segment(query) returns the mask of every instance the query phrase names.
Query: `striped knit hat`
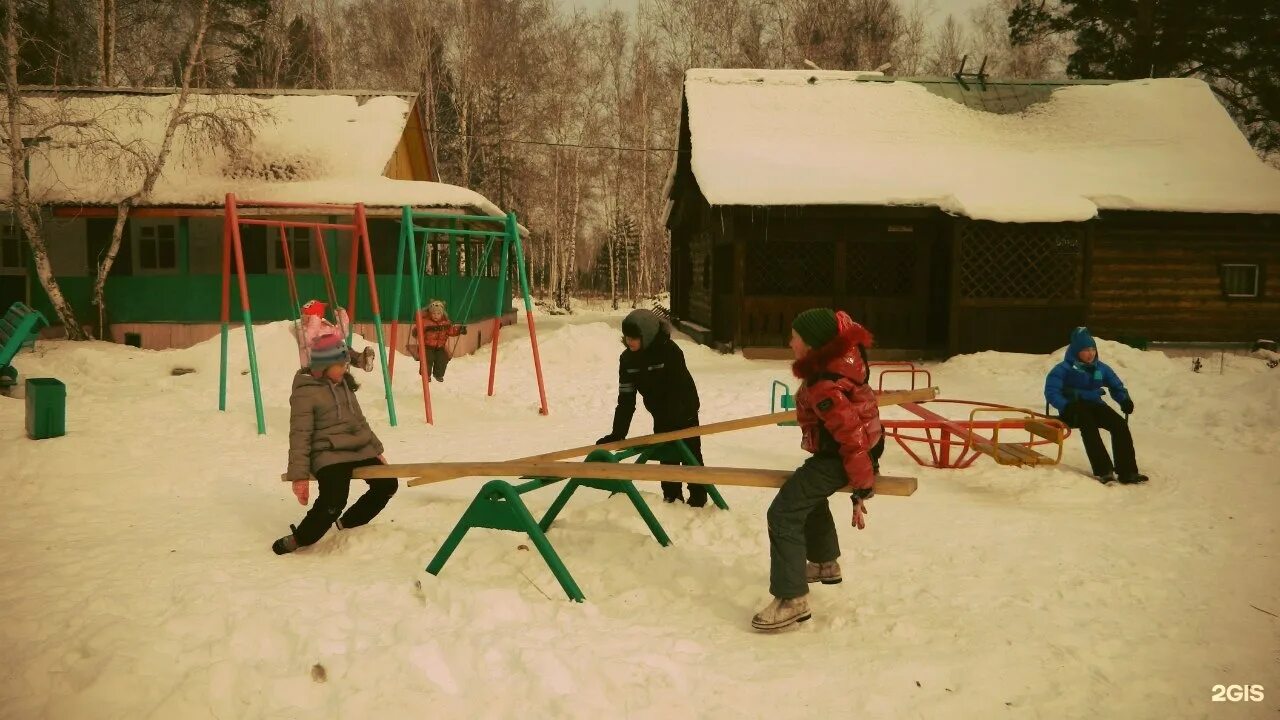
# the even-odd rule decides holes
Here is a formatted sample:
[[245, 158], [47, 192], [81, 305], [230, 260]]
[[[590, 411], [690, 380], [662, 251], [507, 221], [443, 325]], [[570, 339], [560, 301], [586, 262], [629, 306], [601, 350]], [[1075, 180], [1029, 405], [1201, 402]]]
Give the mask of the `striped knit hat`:
[[314, 339], [309, 348], [310, 358], [309, 367], [314, 371], [322, 371], [331, 366], [345, 364], [349, 361], [347, 349], [341, 336], [335, 333], [326, 333]]

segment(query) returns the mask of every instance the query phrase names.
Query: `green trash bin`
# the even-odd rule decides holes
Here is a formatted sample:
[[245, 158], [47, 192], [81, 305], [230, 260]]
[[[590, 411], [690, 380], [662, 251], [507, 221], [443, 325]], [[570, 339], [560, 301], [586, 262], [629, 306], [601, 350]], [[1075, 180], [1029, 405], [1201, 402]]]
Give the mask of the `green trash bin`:
[[25, 385], [26, 430], [29, 438], [38, 440], [63, 436], [65, 432], [66, 387], [62, 382], [53, 378], [28, 378]]

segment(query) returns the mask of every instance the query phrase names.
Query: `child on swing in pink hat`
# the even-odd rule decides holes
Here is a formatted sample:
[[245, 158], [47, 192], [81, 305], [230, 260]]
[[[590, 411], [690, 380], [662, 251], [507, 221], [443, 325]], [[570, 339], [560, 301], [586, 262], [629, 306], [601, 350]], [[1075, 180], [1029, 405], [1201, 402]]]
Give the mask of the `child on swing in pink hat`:
[[[333, 334], [345, 339], [349, 335], [350, 323], [348, 314], [344, 308], [340, 307], [335, 308], [336, 326], [325, 318], [327, 306], [324, 302], [312, 298], [302, 306], [301, 330], [298, 334], [300, 361], [300, 367], [307, 368], [310, 364], [310, 349], [321, 336]], [[358, 353], [348, 347], [347, 351], [351, 364], [367, 372], [372, 372], [375, 356], [374, 349], [370, 346]]]

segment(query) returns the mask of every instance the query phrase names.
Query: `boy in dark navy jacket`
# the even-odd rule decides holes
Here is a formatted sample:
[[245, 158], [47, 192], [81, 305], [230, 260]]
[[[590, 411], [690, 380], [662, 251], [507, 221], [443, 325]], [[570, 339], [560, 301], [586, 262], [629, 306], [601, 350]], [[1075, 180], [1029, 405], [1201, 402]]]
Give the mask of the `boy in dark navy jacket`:
[[[670, 432], [698, 426], [700, 401], [695, 383], [686, 365], [683, 353], [671, 337], [671, 325], [650, 310], [638, 309], [627, 315], [622, 324], [625, 348], [619, 358], [619, 393], [610, 434], [598, 439], [597, 445], [626, 439], [636, 407], [636, 394], [640, 395], [653, 418], [654, 433]], [[688, 505], [703, 508], [708, 498], [705, 485], [689, 484]], [[677, 482], [661, 482], [665, 502], [683, 501], [681, 484]], [[699, 463], [703, 464], [700, 437], [683, 440]], [[664, 460], [663, 464], [674, 464], [669, 460]]]

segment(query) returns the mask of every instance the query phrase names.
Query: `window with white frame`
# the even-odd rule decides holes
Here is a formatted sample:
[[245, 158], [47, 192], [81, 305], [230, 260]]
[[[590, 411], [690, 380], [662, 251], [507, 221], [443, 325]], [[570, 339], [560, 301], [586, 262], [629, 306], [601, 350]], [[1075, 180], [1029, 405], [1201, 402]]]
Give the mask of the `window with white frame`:
[[169, 222], [139, 222], [136, 227], [136, 247], [135, 260], [136, 270], [140, 273], [171, 273], [177, 271], [177, 224]]
[[0, 225], [0, 274], [21, 274], [24, 268], [20, 227], [15, 223], [10, 222]]
[[1223, 292], [1228, 298], [1257, 298], [1260, 294], [1260, 266], [1256, 264], [1222, 264], [1221, 269]]
[[[312, 257], [313, 253], [312, 229], [304, 227], [286, 228], [286, 242], [288, 249], [290, 262], [296, 272], [307, 272], [313, 269]], [[269, 229], [270, 237], [268, 244], [272, 249], [272, 269], [277, 272], [285, 272], [287, 268], [286, 259], [279, 238], [279, 229]]]

